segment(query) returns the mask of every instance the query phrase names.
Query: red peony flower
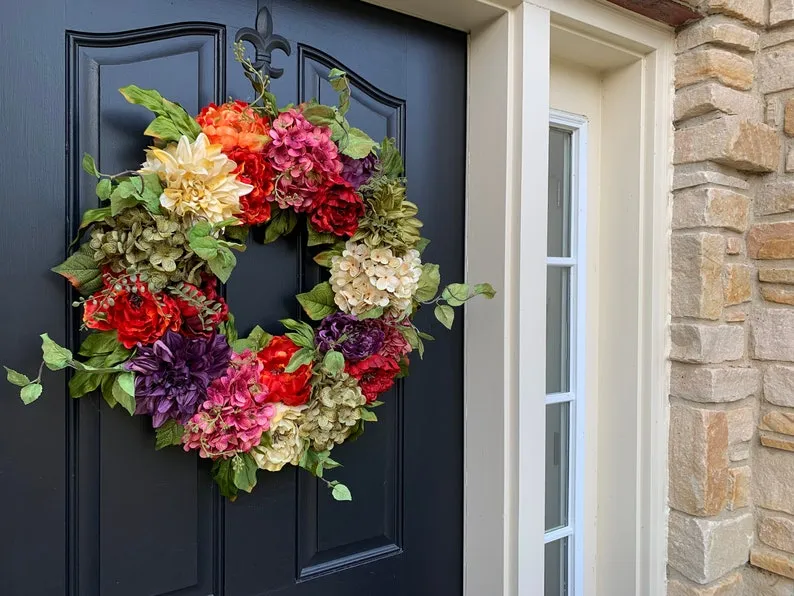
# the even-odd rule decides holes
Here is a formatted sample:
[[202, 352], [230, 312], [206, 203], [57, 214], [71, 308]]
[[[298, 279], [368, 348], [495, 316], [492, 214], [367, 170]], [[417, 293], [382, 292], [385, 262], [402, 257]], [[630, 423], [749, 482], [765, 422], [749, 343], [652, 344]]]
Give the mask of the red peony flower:
[[352, 236], [358, 228], [359, 219], [364, 215], [364, 204], [360, 195], [354, 191], [352, 187], [343, 181], [331, 186], [317, 194], [309, 209], [311, 223], [318, 232], [330, 233], [339, 236]]
[[269, 139], [269, 125], [266, 119], [257, 114], [245, 101], [236, 100], [218, 106], [213, 103], [202, 109], [196, 120], [212, 144], [222, 144], [224, 153], [228, 153], [237, 147], [260, 153]]
[[292, 357], [299, 349], [290, 339], [284, 336], [275, 336], [269, 344], [258, 353], [258, 357], [264, 366], [261, 376], [261, 382], [269, 391], [267, 402], [281, 402], [288, 406], [299, 406], [307, 403], [311, 390], [310, 381], [312, 374], [311, 365], [302, 366], [292, 373], [285, 373], [284, 370]]
[[[215, 333], [217, 326], [228, 318], [228, 306], [225, 301], [217, 292], [217, 278], [206, 276], [200, 288], [188, 283], [183, 284], [183, 293], [195, 294], [195, 299], [187, 300], [180, 297], [174, 297], [175, 303], [180, 312], [181, 318], [181, 324], [180, 333], [185, 336], [190, 337], [202, 336], [209, 337]], [[200, 310], [197, 306], [198, 301], [203, 301], [206, 307]]]
[[381, 394], [393, 386], [395, 377], [400, 370], [399, 364], [395, 360], [375, 354], [359, 362], [354, 363], [348, 362], [345, 369], [347, 373], [356, 378], [362, 391], [368, 403], [372, 402]]
[[87, 327], [101, 331], [116, 330], [119, 342], [129, 349], [139, 343], [145, 345], [154, 343], [169, 330], [178, 330], [181, 323], [180, 311], [173, 298], [163, 293], [152, 294], [144, 283], [135, 283], [136, 292], [132, 292], [129, 286], [116, 285], [115, 281], [108, 276], [105, 281], [106, 289], [96, 293], [85, 302], [83, 319]]
[[249, 150], [237, 148], [228, 153], [228, 157], [237, 163], [238, 180], [254, 186], [254, 190], [240, 198], [242, 213], [238, 216], [246, 225], [257, 225], [269, 221], [271, 214], [271, 204], [266, 198], [272, 194], [274, 187], [274, 173], [272, 168], [262, 155]]

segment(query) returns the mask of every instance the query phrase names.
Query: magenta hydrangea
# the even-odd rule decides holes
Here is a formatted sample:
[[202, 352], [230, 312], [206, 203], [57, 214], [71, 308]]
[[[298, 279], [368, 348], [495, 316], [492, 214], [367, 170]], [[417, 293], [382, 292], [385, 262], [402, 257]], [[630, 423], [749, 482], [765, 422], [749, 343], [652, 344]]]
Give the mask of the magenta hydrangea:
[[277, 410], [274, 404], [265, 402], [268, 392], [260, 383], [260, 376], [264, 365], [249, 350], [240, 355], [235, 354], [225, 373], [210, 384], [207, 390], [207, 399], [201, 405], [198, 412], [186, 423], [186, 433], [183, 439], [185, 451], [198, 450], [201, 457], [215, 459], [228, 459], [239, 453], [247, 452], [260, 443], [262, 434], [270, 428], [270, 423]]
[[291, 207], [298, 212], [306, 211], [313, 201], [313, 196], [338, 176], [342, 169], [337, 147], [331, 139], [331, 130], [327, 127], [314, 125], [306, 119], [300, 111], [294, 108], [281, 113], [273, 122], [269, 134], [272, 141], [266, 145], [266, 156], [276, 172], [276, 184], [274, 192], [269, 198], [276, 201], [282, 209]]

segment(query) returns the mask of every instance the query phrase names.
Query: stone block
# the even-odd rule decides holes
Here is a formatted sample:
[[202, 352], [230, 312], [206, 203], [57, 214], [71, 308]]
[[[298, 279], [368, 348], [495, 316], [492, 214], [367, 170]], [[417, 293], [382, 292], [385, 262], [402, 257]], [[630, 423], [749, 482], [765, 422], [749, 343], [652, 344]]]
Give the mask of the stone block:
[[763, 431], [760, 431], [760, 441], [762, 446], [785, 451], [794, 452], [794, 437], [790, 437], [783, 435], [777, 435]]
[[708, 80], [715, 80], [731, 88], [742, 90], [752, 89], [755, 71], [752, 61], [729, 51], [713, 48], [708, 48], [689, 52], [678, 56], [675, 65], [675, 87], [678, 89]]
[[760, 515], [758, 523], [758, 537], [765, 545], [790, 553], [794, 553], [794, 519], [780, 514], [765, 512]]
[[726, 268], [725, 272], [724, 291], [724, 301], [725, 305], [735, 305], [750, 301], [751, 295], [751, 267], [741, 264], [729, 264]]
[[758, 86], [761, 93], [767, 94], [790, 89], [794, 86], [794, 45], [787, 44], [775, 47], [762, 52], [757, 59]]
[[733, 169], [712, 162], [694, 163], [675, 165], [672, 190], [677, 190], [705, 184], [716, 184], [741, 190], [749, 190], [749, 184], [746, 179]]
[[671, 306], [673, 316], [692, 317], [715, 320], [721, 317], [723, 305], [723, 292], [722, 269], [725, 252], [725, 238], [718, 234], [699, 233], [695, 234], [676, 234], [671, 239], [672, 257], [672, 278], [671, 283], [672, 295]]
[[724, 509], [728, 487], [728, 420], [725, 412], [701, 409], [677, 404], [671, 407], [669, 441], [669, 501], [672, 508], [694, 515], [703, 516], [715, 515]]
[[703, 5], [710, 13], [722, 14], [736, 18], [750, 23], [756, 25], [764, 24], [765, 18], [765, 4], [764, 0], [707, 0]]
[[738, 462], [743, 461], [749, 459], [750, 452], [750, 448], [748, 443], [744, 443], [729, 447], [729, 458], [731, 462]]
[[794, 136], [794, 97], [786, 101], [784, 115], [784, 132], [790, 136]]
[[744, 329], [739, 325], [698, 325], [690, 323], [677, 323], [670, 326], [670, 338], [671, 342], [670, 359], [680, 362], [689, 362], [703, 364], [714, 364], [741, 359], [744, 355]]
[[765, 124], [747, 121], [738, 116], [726, 116], [704, 123], [675, 131], [675, 142], [674, 163], [679, 164], [706, 161], [714, 161], [740, 170], [756, 172], [769, 172], [777, 170], [780, 161], [781, 143], [776, 130]]
[[785, 164], [785, 172], [789, 173], [794, 171], [794, 145], [789, 144], [787, 150]]
[[701, 84], [689, 86], [679, 90], [676, 94], [674, 102], [674, 120], [678, 122], [715, 111], [730, 115], [738, 115], [749, 120], [761, 120], [762, 108], [760, 99], [747, 92], [738, 91], [713, 81]]
[[736, 468], [730, 468], [728, 479], [727, 508], [730, 512], [749, 506], [750, 490], [751, 470], [749, 466], [743, 466]]
[[744, 243], [741, 238], [733, 237], [727, 237], [726, 240], [726, 254], [731, 255], [740, 255], [743, 251]]
[[756, 259], [766, 260], [781, 259], [789, 259], [794, 258], [794, 222], [778, 222], [753, 225], [748, 236], [747, 245], [748, 257]]
[[767, 411], [763, 416], [760, 428], [766, 430], [784, 434], [794, 436], [794, 413], [790, 413], [785, 411], [775, 410]]
[[794, 21], [794, 0], [770, 0], [769, 11], [769, 25], [774, 26]]
[[759, 48], [759, 35], [754, 31], [731, 20], [721, 17], [714, 17], [709, 19], [704, 19], [680, 31], [676, 37], [676, 48], [679, 53], [706, 44], [710, 44], [740, 51], [753, 52]]
[[794, 181], [790, 180], [778, 180], [773, 182], [763, 185], [756, 194], [754, 201], [754, 212], [758, 215], [768, 215], [791, 212], [794, 211]]
[[791, 285], [794, 284], [794, 269], [790, 268], [764, 268], [759, 270], [758, 275], [760, 281], [764, 282], [782, 284], [787, 284]]
[[728, 439], [729, 445], [734, 445], [752, 440], [755, 428], [755, 409], [751, 406], [744, 406], [746, 407], [734, 408], [726, 411], [728, 427]]
[[791, 554], [765, 547], [761, 545], [755, 545], [752, 550], [750, 560], [751, 564], [779, 575], [789, 578], [794, 578], [794, 558]]
[[786, 309], [763, 308], [755, 310], [750, 321], [750, 340], [753, 357], [760, 360], [771, 360], [794, 361], [794, 310]]
[[767, 367], [764, 373], [763, 382], [763, 389], [765, 400], [775, 405], [794, 408], [794, 367], [783, 365], [775, 364]]
[[753, 452], [753, 500], [756, 506], [771, 510], [783, 512], [794, 515], [794, 472], [794, 454], [786, 451], [761, 447]]
[[746, 311], [730, 309], [725, 311], [723, 317], [724, 321], [728, 323], [736, 323], [743, 322], [747, 319]]
[[779, 45], [794, 41], [794, 27], [792, 24], [788, 24], [772, 29], [768, 29], [764, 31], [760, 40], [760, 45], [762, 49], [770, 48]]
[[674, 362], [671, 367], [671, 374], [670, 393], [674, 396], [694, 401], [719, 403], [736, 401], [758, 393], [760, 387], [761, 373], [757, 369], [751, 368], [727, 367], [708, 367], [688, 365]]
[[686, 580], [678, 579], [673, 579], [668, 582], [668, 589], [667, 596], [743, 596], [743, 579], [740, 573], [735, 572], [725, 577], [720, 579], [713, 583], [706, 586], [695, 584]]
[[794, 593], [794, 582], [788, 579], [756, 567], [748, 566], [741, 570], [745, 586], [745, 590], [742, 596], [792, 596]]
[[760, 289], [762, 298], [768, 302], [787, 305], [794, 305], [794, 290], [788, 289], [784, 289], [762, 285]]
[[731, 517], [719, 519], [699, 518], [672, 510], [669, 517], [668, 565], [689, 579], [700, 584], [707, 584], [718, 579], [747, 562], [753, 533], [753, 518], [749, 512]]
[[728, 189], [709, 187], [699, 187], [680, 191], [675, 194], [673, 204], [673, 229], [682, 229], [700, 227], [721, 227], [740, 232], [746, 231], [748, 222], [749, 200], [747, 196]]

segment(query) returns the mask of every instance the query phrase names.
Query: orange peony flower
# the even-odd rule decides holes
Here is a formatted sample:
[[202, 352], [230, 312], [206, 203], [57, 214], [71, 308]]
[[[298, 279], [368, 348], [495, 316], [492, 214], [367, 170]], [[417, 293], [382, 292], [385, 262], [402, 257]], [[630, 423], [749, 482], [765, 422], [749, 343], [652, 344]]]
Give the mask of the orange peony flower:
[[221, 144], [225, 154], [236, 148], [248, 149], [253, 152], [261, 152], [269, 139], [269, 126], [267, 120], [256, 113], [246, 102], [238, 100], [217, 106], [214, 102], [202, 109], [196, 119], [205, 134], [213, 144]]
[[287, 336], [277, 336], [272, 338], [269, 344], [258, 353], [258, 359], [264, 366], [261, 376], [262, 385], [268, 389], [267, 402], [281, 402], [288, 406], [299, 406], [305, 404], [310, 397], [312, 369], [310, 365], [304, 365], [300, 367], [293, 373], [284, 372], [291, 358], [300, 349]]

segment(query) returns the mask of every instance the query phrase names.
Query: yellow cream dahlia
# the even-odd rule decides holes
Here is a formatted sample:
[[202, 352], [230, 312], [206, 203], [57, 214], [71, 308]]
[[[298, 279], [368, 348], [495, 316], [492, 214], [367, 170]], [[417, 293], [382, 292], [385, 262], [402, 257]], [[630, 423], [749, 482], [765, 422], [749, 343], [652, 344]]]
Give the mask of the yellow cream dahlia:
[[251, 450], [251, 454], [259, 468], [269, 471], [280, 471], [286, 464], [298, 465], [306, 446], [306, 441], [300, 436], [299, 428], [306, 406], [292, 407], [276, 404], [277, 412], [270, 422], [270, 428], [267, 434], [267, 439], [260, 445]]
[[185, 135], [181, 137], [178, 144], [171, 144], [164, 149], [152, 147], [147, 151], [147, 158], [140, 173], [157, 173], [164, 187], [160, 200], [161, 207], [191, 221], [202, 220], [217, 223], [230, 218], [241, 212], [240, 197], [250, 193], [253, 187], [238, 180], [234, 171], [237, 165], [222, 152], [222, 145], [213, 145], [202, 132], [192, 144]]

